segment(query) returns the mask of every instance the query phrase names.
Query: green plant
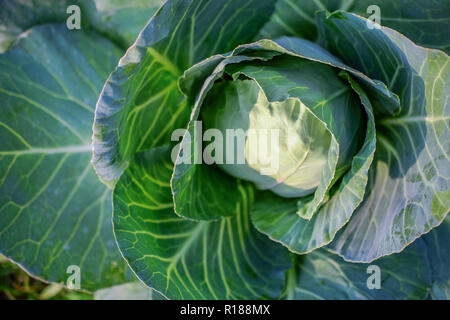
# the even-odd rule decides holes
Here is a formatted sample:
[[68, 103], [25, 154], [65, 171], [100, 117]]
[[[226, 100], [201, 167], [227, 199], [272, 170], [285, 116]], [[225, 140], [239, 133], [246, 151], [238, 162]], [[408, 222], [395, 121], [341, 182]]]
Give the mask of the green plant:
[[[449, 92], [449, 68], [448, 1], [251, 0], [167, 0], [149, 21], [113, 71], [117, 61], [137, 32], [126, 13], [112, 1], [97, 1], [112, 6], [108, 14], [114, 23], [105, 23], [104, 14], [79, 1], [88, 12], [83, 31], [68, 31], [65, 25], [47, 24], [31, 28], [0, 56], [0, 64], [6, 76], [0, 79], [0, 93], [3, 103], [0, 119], [0, 251], [35, 275], [57, 282], [66, 280], [68, 265], [81, 266], [83, 288], [93, 290], [136, 279], [127, 266], [145, 283], [170, 299], [326, 298], [331, 299], [447, 299], [450, 291], [448, 260], [450, 191], [448, 177], [450, 140], [448, 100]], [[250, 161], [261, 136], [247, 137], [244, 144], [231, 149], [216, 142], [230, 130], [277, 130], [279, 145], [263, 145], [264, 153], [278, 155], [277, 170], [261, 175], [267, 163]], [[362, 17], [370, 5], [379, 6], [383, 28]], [[381, 270], [380, 288], [374, 290], [367, 281], [374, 264]], [[8, 18], [5, 30], [22, 30], [28, 27]], [[245, 163], [221, 161], [232, 149]], [[111, 202], [113, 207], [114, 240], [110, 224]], [[95, 100], [96, 104], [91, 148], [91, 125]], [[215, 139], [201, 137], [211, 128]], [[130, 13], [138, 8], [138, 1], [130, 3]]]

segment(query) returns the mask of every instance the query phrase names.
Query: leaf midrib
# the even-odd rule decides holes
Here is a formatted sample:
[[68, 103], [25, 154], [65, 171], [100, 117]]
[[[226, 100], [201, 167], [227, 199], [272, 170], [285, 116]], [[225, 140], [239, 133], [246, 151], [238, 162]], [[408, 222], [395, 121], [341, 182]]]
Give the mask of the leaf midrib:
[[15, 155], [38, 154], [64, 154], [81, 153], [92, 152], [92, 145], [81, 145], [79, 146], [69, 146], [65, 147], [47, 148], [33, 148], [21, 150], [14, 150], [0, 151], [0, 155]]

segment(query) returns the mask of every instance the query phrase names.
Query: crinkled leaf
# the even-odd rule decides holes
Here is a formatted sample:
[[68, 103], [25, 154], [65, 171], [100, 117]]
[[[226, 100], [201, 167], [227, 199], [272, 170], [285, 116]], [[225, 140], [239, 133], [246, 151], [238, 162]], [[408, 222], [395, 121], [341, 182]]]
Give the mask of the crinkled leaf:
[[170, 147], [161, 147], [142, 153], [137, 153], [133, 161], [118, 181], [114, 191], [114, 230], [122, 253], [139, 278], [149, 286], [171, 299], [240, 299], [275, 298], [280, 295], [284, 277], [284, 271], [290, 267], [290, 260], [286, 250], [271, 241], [254, 229], [250, 223], [248, 210], [253, 201], [252, 188], [243, 189], [245, 200], [235, 207], [235, 217], [223, 219], [219, 222], [193, 222], [177, 217], [173, 210], [172, 198], [169, 185], [173, 167], [170, 157]]
[[0, 81], [0, 98], [2, 102], [0, 120], [0, 251], [32, 274], [48, 281], [65, 281], [69, 275], [65, 272], [70, 265], [80, 266], [82, 289], [94, 289], [124, 281], [127, 267], [117, 250], [111, 228], [111, 191], [101, 184], [90, 164], [91, 154], [91, 127], [95, 102], [103, 83], [120, 56], [120, 50], [109, 41], [95, 34], [69, 32], [64, 25], [46, 25], [31, 29], [8, 51], [0, 55], [2, 74]]
[[[419, 47], [400, 34], [388, 28], [376, 29], [368, 29], [365, 19], [350, 14], [338, 12], [327, 17], [323, 15], [319, 18], [321, 22], [321, 35], [331, 51], [339, 54], [345, 62], [363, 71], [371, 77], [383, 80], [400, 97], [401, 109], [399, 116], [377, 119], [377, 150], [370, 174], [369, 184], [365, 200], [355, 213], [350, 221], [331, 245], [332, 249], [340, 253], [348, 260], [366, 262], [391, 253], [400, 251], [418, 237], [440, 224], [448, 213], [450, 206], [449, 166], [450, 134], [449, 125], [450, 113], [448, 99], [450, 90], [449, 57], [443, 52]], [[362, 58], [358, 60], [353, 58], [356, 52]]]
[[184, 70], [203, 59], [220, 52], [227, 52], [239, 44], [244, 43], [252, 38], [274, 10], [274, 3], [269, 0], [228, 0], [208, 1], [168, 0], [143, 30], [135, 45], [130, 48], [116, 70], [106, 84], [97, 106], [94, 128], [94, 164], [99, 175], [106, 184], [113, 185], [128, 164], [131, 155], [138, 151], [146, 150], [169, 143], [171, 132], [177, 128], [186, 128], [190, 111], [177, 87], [177, 79]]

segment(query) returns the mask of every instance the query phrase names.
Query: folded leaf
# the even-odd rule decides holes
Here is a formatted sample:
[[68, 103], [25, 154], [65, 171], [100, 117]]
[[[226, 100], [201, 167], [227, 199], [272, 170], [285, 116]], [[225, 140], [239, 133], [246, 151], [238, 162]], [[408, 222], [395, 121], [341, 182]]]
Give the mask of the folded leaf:
[[280, 242], [295, 253], [306, 253], [323, 246], [332, 241], [338, 230], [342, 228], [352, 216], [353, 213], [362, 200], [368, 179], [368, 171], [373, 159], [375, 148], [375, 124], [370, 101], [362, 89], [348, 74], [344, 74], [352, 88], [358, 94], [367, 116], [367, 128], [363, 146], [353, 159], [351, 168], [343, 177], [332, 191], [330, 197], [312, 218], [308, 220], [302, 219], [297, 215], [297, 206], [301, 206], [303, 199], [297, 200], [289, 200], [277, 197], [270, 193], [260, 194], [251, 210], [251, 216], [256, 228], [274, 240]]

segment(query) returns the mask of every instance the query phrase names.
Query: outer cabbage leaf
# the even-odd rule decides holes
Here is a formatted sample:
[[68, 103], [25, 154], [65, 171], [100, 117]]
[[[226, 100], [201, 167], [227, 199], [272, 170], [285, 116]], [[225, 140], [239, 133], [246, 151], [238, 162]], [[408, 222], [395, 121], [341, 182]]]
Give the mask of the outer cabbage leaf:
[[[450, 233], [450, 221], [448, 218], [442, 225], [416, 241], [400, 254], [393, 254], [379, 259], [372, 264], [349, 263], [323, 249], [317, 250], [307, 255], [298, 258], [295, 267], [288, 272], [285, 297], [289, 299], [393, 299], [448, 299], [450, 292], [450, 275], [448, 267], [448, 249]], [[370, 270], [375, 266], [380, 268], [380, 288], [369, 289], [367, 283], [373, 284], [374, 280], [369, 278], [374, 271]]]
[[314, 19], [315, 12], [325, 10], [332, 12], [338, 10], [353, 12], [368, 18], [374, 13], [369, 7], [375, 5], [380, 8], [380, 24], [399, 31], [418, 44], [427, 47], [441, 49], [450, 52], [450, 36], [447, 31], [450, 27], [450, 18], [448, 14], [450, 7], [450, 0], [430, 0], [426, 1], [418, 0], [315, 0], [308, 1], [297, 0], [278, 0], [276, 6], [276, 11], [260, 32], [258, 39], [266, 38], [273, 39], [283, 36], [292, 36], [304, 38], [313, 41], [317, 39], [317, 29]]
[[168, 145], [138, 154], [116, 184], [114, 192], [114, 228], [118, 243], [123, 255], [137, 275], [145, 283], [171, 299], [243, 299], [276, 298], [281, 294], [284, 278], [284, 273], [290, 266], [290, 259], [287, 251], [258, 232], [251, 225], [248, 212], [253, 200], [253, 188], [249, 186], [239, 188], [243, 195], [243, 201], [236, 206], [234, 217], [223, 219], [219, 222], [193, 222], [177, 217], [174, 212], [169, 183], [173, 168]]
[[309, 1], [297, 0], [278, 0], [276, 4], [276, 9], [274, 13], [258, 34], [257, 39], [274, 39], [286, 36], [306, 39], [311, 41], [315, 41], [317, 37], [317, 29], [315, 23], [314, 16], [317, 11], [327, 10], [331, 12], [337, 10], [347, 10], [352, 4], [353, 0], [313, 0]]
[[429, 233], [425, 235], [421, 238], [427, 247], [429, 260], [431, 267], [431, 271], [432, 279], [430, 296], [432, 299], [443, 300], [450, 300], [450, 270], [448, 266], [450, 262], [450, 257], [448, 254], [449, 248], [448, 250], [450, 235], [450, 218], [447, 217], [444, 221], [438, 228], [434, 229]]
[[[385, 255], [400, 251], [417, 238], [440, 224], [448, 213], [450, 206], [450, 174], [449, 170], [450, 136], [449, 122], [450, 114], [448, 101], [450, 89], [449, 57], [444, 52], [419, 47], [400, 34], [388, 28], [376, 29], [369, 29], [365, 19], [348, 13], [338, 12], [328, 16], [322, 14], [317, 17], [320, 24], [321, 38], [331, 52], [338, 55], [351, 66], [360, 70], [369, 76], [383, 81], [400, 99], [400, 113], [395, 117], [377, 117], [377, 150], [371, 172], [365, 200], [355, 213], [350, 221], [331, 244], [331, 248], [349, 260], [367, 262]], [[354, 60], [355, 54], [361, 58]]]
[[68, 0], [55, 1], [49, 0], [41, 0], [38, 5], [36, 1], [28, 0], [2, 0], [0, 14], [0, 52], [6, 51], [22, 32], [37, 25], [47, 23], [63, 23], [68, 16], [66, 12], [67, 8], [72, 2]]
[[17, 263], [29, 273], [47, 281], [64, 281], [71, 275], [65, 272], [70, 265], [80, 266], [82, 288], [91, 290], [125, 281], [125, 273], [129, 270], [118, 252], [111, 228], [111, 192], [100, 183], [90, 164], [91, 152], [91, 127], [95, 102], [103, 83], [119, 58], [121, 50], [109, 41], [95, 34], [71, 32], [63, 25], [45, 25], [29, 29], [10, 50], [0, 55], [2, 74], [0, 81], [0, 98], [2, 102], [0, 118], [0, 252]]
[[142, 28], [146, 25], [148, 21], [159, 8], [165, 0], [77, 0], [84, 14], [88, 17], [89, 23], [94, 29], [106, 34], [114, 39], [125, 48], [127, 48], [134, 43]]
[[164, 0], [129, 0], [125, 1], [115, 0], [41, 0], [37, 1], [29, 0], [2, 0], [1, 4], [2, 8], [0, 12], [0, 52], [6, 51], [9, 47], [22, 32], [34, 26], [47, 23], [66, 23], [66, 21], [72, 13], [67, 14], [67, 8], [72, 5], [79, 5], [81, 13], [80, 17], [81, 27], [82, 31], [91, 29], [104, 34], [111, 40], [116, 43], [124, 49], [133, 43], [139, 32], [153, 14], [159, 7]]
[[367, 12], [367, 8], [372, 5], [376, 5], [380, 7], [381, 25], [394, 29], [403, 34], [417, 44], [426, 47], [440, 49], [450, 54], [450, 34], [446, 31], [450, 29], [450, 0], [430, 0], [426, 1], [416, 0], [398, 0], [394, 1], [386, 0], [358, 0], [353, 2], [347, 11], [355, 13], [364, 17], [369, 18], [373, 12]]

